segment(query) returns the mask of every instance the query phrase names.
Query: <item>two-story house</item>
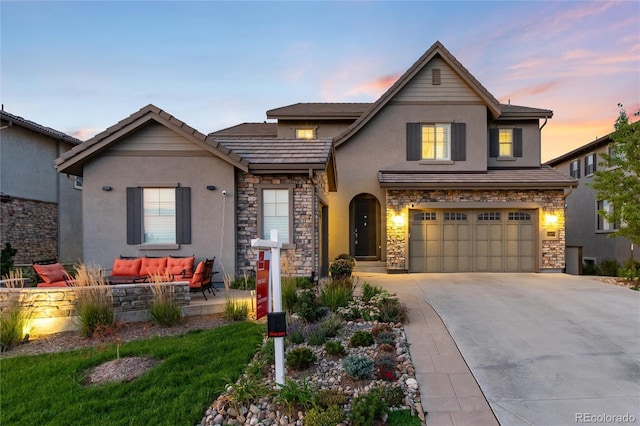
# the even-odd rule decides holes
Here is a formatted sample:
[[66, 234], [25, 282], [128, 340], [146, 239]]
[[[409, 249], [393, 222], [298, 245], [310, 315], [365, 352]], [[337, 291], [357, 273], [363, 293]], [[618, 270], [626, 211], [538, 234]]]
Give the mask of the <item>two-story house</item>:
[[[226, 272], [239, 274], [254, 269], [255, 257], [249, 239], [268, 236], [269, 229], [279, 229], [290, 267], [297, 275], [326, 274], [328, 263], [340, 253], [350, 253], [363, 262], [380, 262], [388, 272], [522, 271], [561, 271], [564, 267], [564, 192], [578, 181], [540, 164], [541, 130], [553, 113], [549, 110], [501, 104], [438, 41], [374, 103], [301, 103], [269, 110], [266, 115], [277, 123], [245, 123], [205, 136], [154, 106], [146, 107], [57, 160], [60, 172], [84, 175], [85, 256], [93, 261], [117, 254], [157, 254], [160, 249], [182, 254], [205, 252], [219, 253]], [[191, 218], [188, 228], [193, 239], [180, 241], [174, 231], [163, 243], [146, 240], [147, 212], [127, 208], [126, 191], [137, 191], [139, 201], [152, 197], [150, 189], [191, 187], [189, 202]], [[136, 227], [126, 225], [127, 221], [139, 223]], [[225, 188], [227, 196], [220, 197], [220, 190]]]
[[0, 244], [10, 243], [17, 251], [14, 260], [15, 264], [31, 264], [33, 261], [56, 258], [63, 262], [72, 263], [82, 258], [82, 246], [81, 181], [74, 178], [70, 179], [57, 173], [54, 167], [54, 159], [82, 142], [64, 133], [7, 112], [3, 108], [0, 112], [0, 208]]
[[636, 260], [640, 260], [640, 248], [633, 248], [631, 241], [624, 237], [608, 238], [618, 228], [618, 224], [607, 222], [602, 216], [598, 215], [598, 211], [612, 209], [607, 200], [598, 200], [597, 191], [590, 186], [593, 180], [594, 172], [603, 165], [602, 152], [611, 155], [610, 149], [611, 135], [606, 135], [545, 163], [562, 173], [578, 179], [579, 186], [571, 191], [566, 198], [566, 258], [566, 272], [573, 274], [581, 274], [584, 264], [596, 265], [604, 260], [613, 259], [622, 265], [633, 256]]

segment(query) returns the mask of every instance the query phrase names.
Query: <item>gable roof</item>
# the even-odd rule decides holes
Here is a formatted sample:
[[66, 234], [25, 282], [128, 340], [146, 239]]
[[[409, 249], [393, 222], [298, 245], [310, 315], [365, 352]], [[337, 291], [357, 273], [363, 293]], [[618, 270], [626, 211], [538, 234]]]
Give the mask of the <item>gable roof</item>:
[[336, 147], [345, 142], [369, 121], [403, 88], [437, 55], [464, 81], [471, 87], [486, 104], [494, 117], [499, 117], [502, 111], [500, 104], [497, 100], [440, 42], [436, 41], [395, 83], [348, 128], [335, 138]]
[[571, 151], [560, 156], [545, 162], [545, 164], [553, 167], [565, 161], [571, 160], [575, 158], [591, 152], [596, 149], [608, 145], [611, 141], [612, 133], [599, 138], [594, 141], [577, 148]]
[[248, 172], [255, 174], [292, 173], [308, 173], [312, 176], [312, 171], [327, 171], [330, 191], [335, 191], [337, 183], [337, 172], [335, 162], [335, 152], [332, 138], [323, 138], [310, 140], [302, 139], [265, 138], [211, 138], [248, 162]]
[[553, 114], [553, 111], [546, 109], [535, 108], [523, 106], [514, 105], [510, 104], [500, 104], [502, 112], [498, 119], [502, 120], [515, 119], [529, 119], [548, 118], [552, 118]]
[[243, 170], [247, 171], [247, 162], [229, 150], [207, 140], [206, 136], [173, 116], [151, 104], [149, 104], [133, 114], [65, 153], [55, 160], [55, 166], [58, 172], [75, 175], [82, 176], [84, 163], [99, 156], [124, 137], [150, 121], [154, 121], [165, 126], [218, 157]]
[[288, 119], [311, 119], [315, 120], [332, 119], [357, 119], [373, 104], [369, 103], [297, 103], [290, 105], [277, 108], [267, 111], [267, 118]]
[[83, 142], [78, 139], [57, 130], [39, 124], [7, 112], [3, 110], [0, 110], [0, 119], [9, 123], [9, 125], [15, 125], [27, 129], [56, 140], [64, 142], [73, 146], [78, 145]]
[[209, 133], [209, 136], [222, 137], [277, 137], [277, 123], [268, 123], [243, 123], [230, 127]]

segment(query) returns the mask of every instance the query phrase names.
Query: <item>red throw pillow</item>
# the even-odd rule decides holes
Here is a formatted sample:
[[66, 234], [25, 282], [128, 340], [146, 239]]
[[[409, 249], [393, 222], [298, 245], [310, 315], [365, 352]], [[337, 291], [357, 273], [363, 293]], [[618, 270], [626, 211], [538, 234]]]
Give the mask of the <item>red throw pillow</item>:
[[202, 283], [202, 275], [204, 274], [205, 268], [205, 263], [206, 262], [202, 261], [197, 265], [197, 267], [189, 284], [191, 288], [200, 288]]
[[138, 259], [115, 259], [111, 275], [114, 276], [140, 276], [140, 270], [142, 261], [139, 257]]
[[140, 270], [140, 276], [146, 276], [163, 275], [166, 273], [167, 263], [167, 257], [157, 258], [153, 258], [143, 257], [142, 262]]
[[36, 273], [43, 279], [45, 283], [50, 284], [55, 282], [64, 281], [65, 276], [69, 276], [63, 266], [59, 263], [54, 263], [56, 264], [40, 265], [36, 264], [32, 265]]
[[194, 266], [195, 260], [195, 256], [190, 257], [180, 258], [169, 257], [167, 260], [167, 272], [172, 275], [176, 276], [181, 274], [183, 270], [186, 270], [187, 275], [190, 276]]

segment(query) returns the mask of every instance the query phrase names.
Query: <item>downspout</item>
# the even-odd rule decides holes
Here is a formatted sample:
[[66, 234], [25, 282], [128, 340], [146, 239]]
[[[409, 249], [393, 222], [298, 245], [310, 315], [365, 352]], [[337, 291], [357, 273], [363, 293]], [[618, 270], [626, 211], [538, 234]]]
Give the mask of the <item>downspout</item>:
[[319, 262], [316, 256], [317, 251], [316, 247], [319, 241], [318, 228], [318, 207], [319, 209], [317, 198], [317, 189], [313, 174], [313, 171], [310, 167], [309, 172], [309, 176], [312, 184], [313, 190], [313, 199], [312, 203], [313, 207], [313, 226], [312, 260], [312, 269], [311, 273], [312, 283], [313, 285], [313, 278], [316, 265], [319, 273]]
[[539, 132], [540, 131], [546, 126], [548, 119], [549, 118], [545, 117], [545, 120], [541, 127], [539, 128]]

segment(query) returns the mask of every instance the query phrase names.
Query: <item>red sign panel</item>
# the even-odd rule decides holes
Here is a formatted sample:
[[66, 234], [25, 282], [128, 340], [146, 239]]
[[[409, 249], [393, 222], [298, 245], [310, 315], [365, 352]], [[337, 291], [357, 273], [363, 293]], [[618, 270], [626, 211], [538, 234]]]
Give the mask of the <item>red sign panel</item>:
[[265, 258], [265, 252], [261, 250], [258, 257], [256, 279], [256, 319], [259, 319], [267, 315], [268, 311], [269, 291], [270, 260]]

